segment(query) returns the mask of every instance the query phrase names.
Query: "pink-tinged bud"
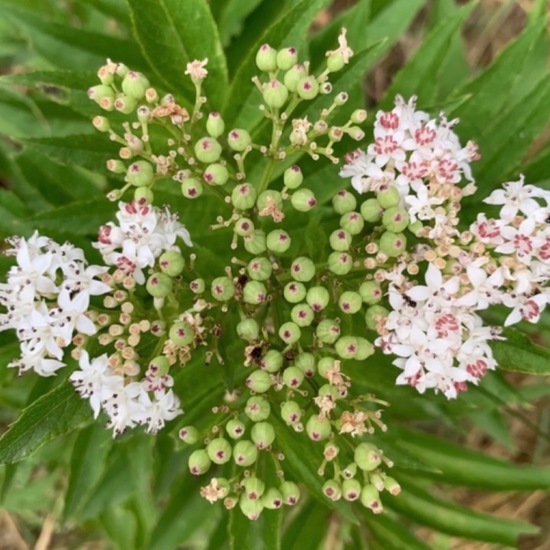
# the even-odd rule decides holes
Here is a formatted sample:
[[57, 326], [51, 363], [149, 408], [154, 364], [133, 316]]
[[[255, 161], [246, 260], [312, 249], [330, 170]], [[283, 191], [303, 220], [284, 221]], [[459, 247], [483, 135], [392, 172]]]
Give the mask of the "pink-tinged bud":
[[283, 294], [286, 301], [290, 303], [297, 303], [302, 301], [306, 296], [306, 287], [302, 283], [296, 282], [290, 282], [284, 287]]
[[220, 113], [216, 112], [211, 112], [208, 117], [206, 124], [206, 129], [208, 133], [211, 137], [216, 138], [220, 137], [223, 133], [225, 129], [225, 125]]
[[367, 327], [372, 330], [376, 330], [377, 325], [380, 319], [386, 318], [389, 314], [388, 310], [382, 306], [378, 305], [373, 305], [366, 310], [365, 319]]
[[234, 207], [240, 210], [246, 210], [251, 208], [256, 204], [257, 194], [255, 188], [249, 183], [242, 183], [244, 184], [237, 185], [232, 192], [231, 201]]
[[222, 151], [222, 147], [216, 139], [210, 137], [206, 137], [197, 141], [194, 148], [195, 156], [200, 162], [208, 164], [217, 162], [221, 155]]
[[246, 251], [252, 254], [257, 255], [264, 253], [266, 250], [266, 237], [265, 232], [259, 229], [255, 229], [251, 234], [245, 236], [243, 240], [244, 247]]
[[263, 85], [263, 99], [266, 105], [273, 108], [278, 109], [284, 106], [288, 99], [288, 90], [280, 81], [273, 79]]
[[136, 187], [134, 190], [134, 201], [139, 202], [145, 202], [149, 204], [152, 204], [154, 200], [154, 194], [152, 190], [148, 187]]
[[349, 464], [342, 470], [342, 475], [343, 475], [345, 479], [349, 479], [353, 478], [356, 474], [357, 470], [357, 466], [354, 462]]
[[128, 96], [138, 101], [144, 99], [146, 90], [150, 87], [149, 80], [142, 74], [135, 71], [128, 71], [122, 82], [122, 91]]
[[313, 377], [316, 371], [315, 358], [313, 354], [304, 352], [296, 356], [294, 360], [294, 365], [301, 370], [307, 378]]
[[384, 213], [382, 217], [382, 223], [387, 230], [395, 233], [399, 233], [405, 230], [409, 224], [409, 217], [405, 209], [398, 207], [389, 207]]
[[337, 501], [341, 499], [342, 495], [342, 489], [340, 485], [337, 480], [332, 479], [326, 481], [323, 485], [322, 489], [323, 493], [329, 500], [333, 501]]
[[293, 426], [299, 423], [302, 415], [302, 411], [298, 403], [294, 401], [286, 401], [282, 403], [281, 410], [281, 417], [287, 425]]
[[284, 343], [288, 345], [292, 345], [301, 339], [301, 333], [300, 329], [296, 323], [292, 322], [286, 322], [281, 325], [278, 332], [279, 336]]
[[356, 447], [354, 453], [354, 461], [361, 470], [368, 472], [375, 470], [382, 462], [381, 453], [375, 445], [363, 442]]
[[379, 493], [373, 485], [365, 485], [362, 490], [360, 497], [361, 503], [366, 507], [370, 509], [373, 513], [378, 514], [383, 512], [383, 507], [379, 497]]
[[233, 283], [228, 277], [217, 277], [212, 281], [211, 288], [211, 293], [214, 299], [221, 301], [227, 301], [233, 298], [235, 291]]
[[254, 422], [258, 422], [266, 420], [269, 416], [271, 411], [269, 403], [265, 397], [261, 396], [254, 396], [249, 398], [246, 404], [245, 410], [245, 414]]
[[244, 468], [250, 466], [255, 463], [258, 457], [258, 449], [251, 441], [247, 440], [243, 440], [236, 443], [233, 449], [233, 459], [236, 464]]
[[159, 95], [156, 89], [151, 87], [146, 90], [145, 94], [145, 98], [148, 103], [155, 103], [159, 100]]
[[336, 366], [336, 360], [332, 357], [324, 357], [319, 360], [317, 367], [319, 374], [324, 378], [328, 378], [329, 371], [333, 371]]
[[274, 253], [279, 254], [286, 252], [290, 246], [291, 242], [290, 237], [286, 231], [282, 230], [272, 230], [267, 236], [266, 241], [266, 245], [269, 250]]
[[155, 298], [162, 298], [168, 296], [172, 292], [173, 284], [172, 280], [167, 274], [163, 273], [154, 273], [148, 278], [146, 285], [146, 289], [149, 294]]
[[262, 499], [258, 499], [252, 500], [248, 498], [244, 493], [239, 499], [239, 506], [242, 513], [251, 521], [255, 521], [259, 518], [264, 507]]
[[326, 308], [330, 300], [330, 295], [328, 291], [325, 287], [319, 286], [314, 286], [307, 290], [306, 302], [307, 302], [314, 312], [319, 312]]
[[339, 306], [342, 312], [348, 314], [352, 314], [357, 313], [361, 309], [362, 305], [362, 299], [360, 295], [356, 292], [352, 291], [344, 291], [341, 295], [339, 299]]
[[114, 77], [114, 70], [111, 65], [104, 65], [98, 69], [97, 75], [103, 85], [109, 86], [113, 83]]
[[121, 160], [117, 159], [109, 159], [106, 163], [106, 168], [111, 172], [120, 174], [126, 172], [127, 170], [126, 165]]
[[335, 251], [329, 255], [327, 263], [330, 271], [337, 275], [345, 275], [350, 272], [353, 265], [353, 261], [351, 256], [345, 252], [337, 252]]
[[185, 443], [189, 445], [193, 445], [198, 441], [199, 437], [199, 433], [196, 427], [192, 426], [185, 426], [179, 430], [178, 434], [180, 439]]
[[296, 91], [301, 98], [307, 100], [312, 100], [318, 95], [319, 91], [319, 84], [314, 76], [306, 76], [298, 81], [296, 88]]
[[259, 450], [264, 450], [271, 446], [275, 438], [275, 431], [273, 425], [267, 422], [258, 422], [253, 425], [251, 429], [251, 438], [254, 443]]
[[360, 285], [359, 289], [359, 293], [364, 303], [369, 305], [373, 305], [379, 302], [382, 298], [382, 290], [380, 286], [377, 282], [373, 281], [365, 281]]
[[359, 499], [361, 494], [362, 489], [361, 484], [358, 480], [354, 479], [345, 479], [342, 484], [342, 494], [344, 499], [351, 502]]
[[340, 222], [340, 226], [345, 230], [351, 235], [357, 235], [361, 233], [364, 227], [364, 219], [358, 212], [352, 211], [341, 216]]
[[284, 79], [284, 83], [288, 90], [292, 92], [296, 92], [298, 82], [307, 76], [307, 70], [304, 64], [296, 64], [285, 73]]
[[103, 98], [108, 98], [114, 100], [115, 93], [113, 89], [109, 86], [103, 85], [95, 85], [97, 86], [90, 87], [87, 92], [89, 98], [99, 104]]
[[283, 177], [284, 185], [289, 189], [296, 189], [302, 184], [303, 180], [303, 173], [298, 165], [294, 165], [285, 170]]
[[148, 186], [154, 181], [154, 170], [152, 165], [146, 161], [141, 160], [133, 163], [128, 167], [126, 175], [126, 181], [130, 184], [136, 187]]
[[124, 114], [129, 114], [135, 111], [137, 104], [136, 100], [133, 97], [124, 95], [125, 94], [119, 94], [114, 101], [114, 108], [118, 111]]
[[264, 482], [255, 476], [251, 476], [242, 481], [241, 485], [244, 489], [245, 494], [248, 499], [253, 500], [259, 500], [263, 494], [265, 489], [265, 485]]
[[243, 291], [243, 302], [253, 305], [257, 305], [261, 304], [265, 302], [267, 298], [267, 290], [265, 286], [262, 282], [256, 281], [250, 281], [245, 284]]
[[185, 260], [180, 252], [174, 251], [167, 251], [160, 256], [159, 261], [159, 266], [162, 271], [171, 277], [175, 277], [181, 274], [184, 268], [185, 264]]
[[277, 488], [271, 487], [263, 494], [262, 498], [262, 502], [265, 508], [272, 510], [281, 508], [283, 504], [283, 497], [281, 493]]
[[250, 134], [246, 130], [242, 129], [233, 129], [228, 133], [227, 140], [229, 147], [235, 151], [242, 152], [248, 147], [249, 147], [252, 141]]
[[310, 189], [302, 188], [293, 193], [291, 197], [291, 203], [294, 209], [301, 212], [306, 212], [314, 208], [317, 204], [317, 200], [314, 194]]
[[208, 471], [212, 463], [205, 449], [200, 449], [191, 453], [188, 460], [188, 466], [191, 474], [196, 475], [202, 475]]
[[401, 198], [400, 194], [396, 186], [391, 185], [378, 191], [376, 198], [382, 208], [386, 209], [394, 207], [399, 205]]
[[262, 370], [256, 370], [247, 377], [245, 382], [246, 386], [252, 391], [256, 393], [264, 393], [270, 389], [272, 384], [270, 375], [266, 372]]
[[213, 185], [222, 186], [226, 184], [229, 178], [229, 174], [228, 170], [226, 166], [219, 163], [214, 163], [209, 165], [206, 169], [203, 174], [203, 178], [209, 185]]
[[407, 241], [405, 235], [402, 233], [394, 233], [390, 231], [385, 231], [382, 235], [379, 242], [380, 250], [382, 253], [389, 257], [397, 257], [404, 253], [406, 247]]
[[201, 277], [190, 282], [189, 287], [191, 291], [195, 294], [202, 294], [205, 290], [205, 281]]
[[368, 114], [366, 110], [362, 109], [356, 109], [352, 114], [350, 118], [351, 122], [355, 124], [361, 124], [367, 120]]
[[110, 124], [109, 120], [105, 117], [101, 116], [95, 116], [92, 121], [93, 126], [99, 131], [102, 132], [106, 132], [110, 130]]
[[272, 265], [270, 261], [265, 257], [256, 257], [251, 260], [248, 264], [247, 268], [247, 272], [250, 278], [257, 281], [264, 281], [270, 278], [272, 271]]
[[228, 462], [231, 458], [232, 454], [232, 448], [230, 443], [225, 439], [220, 437], [212, 440], [208, 445], [206, 449], [209, 458], [213, 463], [218, 464], [224, 464]]
[[384, 479], [384, 489], [388, 491], [391, 494], [395, 496], [399, 494], [401, 491], [401, 487], [397, 481], [393, 478], [387, 475]]
[[352, 237], [349, 232], [343, 229], [338, 229], [331, 233], [329, 239], [329, 243], [332, 249], [336, 251], [346, 251], [350, 248], [352, 241]]
[[305, 327], [310, 326], [313, 321], [314, 317], [313, 311], [309, 305], [304, 303], [293, 306], [291, 313], [291, 318], [294, 323], [299, 327]]
[[257, 322], [254, 319], [248, 318], [241, 321], [237, 324], [236, 330], [239, 337], [247, 342], [251, 342], [255, 341], [259, 338], [259, 334], [260, 328]]
[[286, 71], [290, 69], [297, 63], [298, 57], [298, 53], [296, 48], [292, 47], [288, 47], [280, 50], [277, 54], [276, 59], [277, 65], [280, 70]]
[[187, 178], [182, 181], [181, 185], [181, 189], [182, 195], [186, 198], [191, 199], [195, 199], [201, 196], [203, 192], [203, 185], [198, 179], [194, 178]]
[[343, 359], [354, 359], [357, 353], [359, 345], [356, 337], [352, 336], [343, 336], [336, 342], [335, 346], [335, 350], [339, 357]]
[[306, 431], [310, 439], [314, 441], [321, 441], [325, 440], [329, 437], [332, 432], [332, 427], [329, 419], [320, 417], [314, 414], [308, 420], [306, 424]]
[[270, 373], [274, 373], [279, 371], [282, 367], [284, 358], [281, 352], [274, 349], [270, 349], [260, 361], [260, 368]]
[[184, 321], [176, 321], [171, 325], [169, 332], [169, 337], [172, 342], [176, 345], [182, 347], [190, 345], [194, 341], [195, 335], [193, 328], [190, 324]]
[[377, 199], [373, 198], [364, 201], [361, 206], [360, 209], [361, 214], [365, 221], [370, 223], [374, 223], [378, 222], [381, 218], [383, 213], [383, 209]]
[[346, 129], [346, 133], [353, 139], [356, 141], [360, 141], [364, 139], [365, 135], [364, 131], [360, 128], [357, 126], [353, 126]]
[[255, 228], [253, 222], [248, 218], [241, 218], [234, 224], [234, 232], [238, 235], [243, 237], [248, 236], [253, 234]]
[[[226, 425], [226, 431], [227, 435], [233, 439], [238, 439], [244, 435], [245, 431], [245, 426], [243, 422], [237, 419], [233, 418], [228, 421]], [[237, 451], [237, 445], [234, 448], [234, 458]]]
[[277, 51], [273, 48], [267, 44], [263, 44], [259, 49], [256, 55], [256, 65], [260, 71], [267, 72], [274, 72], [277, 68]]
[[335, 194], [332, 200], [332, 204], [335, 211], [339, 214], [345, 214], [352, 211], [356, 208], [357, 204], [357, 200], [353, 194], [345, 190], [341, 190]]
[[290, 269], [290, 273], [293, 279], [300, 282], [307, 282], [311, 280], [315, 275], [315, 265], [309, 258], [305, 257], [299, 257], [293, 261]]
[[297, 367], [291, 366], [284, 370], [283, 375], [283, 383], [290, 389], [296, 389], [300, 387], [304, 379], [304, 372]]
[[280, 485], [280, 490], [283, 496], [284, 502], [287, 505], [292, 506], [297, 504], [300, 498], [300, 492], [298, 486], [294, 483], [289, 481], [285, 481]]
[[339, 337], [341, 332], [339, 324], [335, 320], [329, 319], [323, 319], [319, 324], [316, 329], [316, 335], [319, 341], [326, 344], [334, 344]]

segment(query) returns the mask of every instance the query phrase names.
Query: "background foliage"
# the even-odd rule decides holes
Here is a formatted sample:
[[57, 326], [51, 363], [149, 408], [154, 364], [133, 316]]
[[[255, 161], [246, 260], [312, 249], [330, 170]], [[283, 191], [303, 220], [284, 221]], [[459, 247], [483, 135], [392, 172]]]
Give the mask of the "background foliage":
[[[95, 133], [89, 121], [99, 110], [86, 96], [87, 87], [96, 83], [95, 71], [109, 56], [145, 73], [158, 89], [175, 93], [184, 103], [194, 99], [182, 73], [187, 61], [208, 56], [210, 108], [223, 109], [228, 125], [264, 131], [251, 81], [257, 47], [266, 41], [275, 47], [294, 45], [316, 65], [334, 44], [340, 28], [346, 26], [356, 58], [334, 83], [336, 90], [347, 89], [355, 102], [388, 108], [395, 93], [419, 95], [419, 109], [461, 118], [458, 134], [479, 143], [483, 159], [473, 168], [482, 195], [523, 171], [529, 182], [547, 187], [550, 182], [550, 87], [547, 1], [531, 2], [523, 25], [492, 59], [483, 32], [493, 32], [511, 7], [519, 10], [519, 2], [503, 2], [489, 10], [475, 2], [444, 0], [360, 0], [332, 6], [330, 0], [74, 0], [70, 1], [0, 0], [0, 133], [0, 237], [42, 230], [58, 240], [70, 239], [94, 258], [89, 242], [99, 226], [111, 217], [115, 208], [103, 198], [112, 181], [103, 164], [117, 153], [113, 145]], [[548, 437], [524, 416], [524, 408], [550, 393], [547, 380], [492, 373], [455, 402], [394, 385], [395, 374], [383, 362], [370, 364], [365, 388], [393, 404], [384, 417], [390, 428], [378, 441], [398, 465], [393, 472], [405, 490], [384, 504], [388, 512], [379, 517], [341, 504], [318, 501], [319, 487], [309, 446], [299, 447], [291, 433], [282, 444], [289, 465], [309, 487], [312, 496], [285, 518], [280, 511], [264, 514], [256, 524], [205, 501], [197, 495], [201, 481], [187, 474], [187, 450], [180, 448], [170, 428], [153, 437], [131, 432], [113, 441], [100, 424], [92, 423], [88, 404], [60, 379], [18, 378], [4, 366], [18, 353], [12, 335], [0, 332], [0, 473], [3, 520], [12, 548], [23, 548], [39, 539], [44, 546], [80, 548], [95, 540], [107, 548], [162, 550], [173, 548], [343, 548], [404, 549], [451, 548], [457, 537], [489, 542], [490, 548], [517, 547], [520, 535], [529, 549], [548, 536], [533, 525], [478, 512], [449, 498], [455, 485], [489, 491], [531, 491], [550, 488], [550, 469], [544, 465], [516, 465], [465, 447], [461, 444], [471, 427], [510, 450], [516, 445], [508, 427], [510, 418], [537, 435], [543, 457]], [[507, 341], [496, 346], [495, 353], [503, 368], [533, 374], [550, 375], [550, 316], [547, 312], [528, 336], [512, 330]], [[220, 400], [224, 383], [219, 373], [191, 363], [178, 380], [189, 424]], [[328, 200], [343, 182], [336, 177], [337, 167], [303, 162], [302, 167], [319, 200]], [[215, 206], [205, 199], [198, 211], [168, 189], [164, 192], [194, 235]], [[216, 240], [204, 232], [198, 239], [199, 249], [216, 263]], [[313, 219], [305, 234], [306, 244], [313, 248], [321, 220]], [[465, 219], [475, 219], [476, 205], [472, 200], [465, 207]], [[6, 270], [9, 262], [0, 256], [0, 273]]]

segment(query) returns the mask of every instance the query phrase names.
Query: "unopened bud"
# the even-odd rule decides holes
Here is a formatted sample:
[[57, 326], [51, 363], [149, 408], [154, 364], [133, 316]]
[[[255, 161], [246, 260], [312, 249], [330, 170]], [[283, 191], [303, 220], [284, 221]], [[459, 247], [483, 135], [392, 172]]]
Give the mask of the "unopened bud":
[[352, 257], [348, 253], [344, 252], [337, 252], [335, 251], [329, 255], [327, 264], [331, 272], [337, 275], [346, 275], [351, 269], [353, 265]]
[[243, 243], [245, 248], [248, 252], [252, 254], [257, 255], [261, 254], [266, 251], [266, 239], [265, 232], [261, 230], [257, 229], [250, 234], [245, 236]]
[[234, 226], [234, 232], [238, 235], [243, 237], [248, 236], [253, 234], [255, 228], [253, 222], [248, 218], [241, 218], [237, 220]]
[[328, 290], [324, 287], [320, 286], [315, 286], [310, 288], [307, 292], [306, 301], [315, 312], [319, 312], [326, 308], [329, 303], [330, 299], [330, 295]]
[[252, 140], [250, 134], [246, 130], [242, 129], [232, 129], [228, 134], [227, 140], [229, 147], [235, 151], [242, 152], [251, 144]]
[[123, 93], [134, 99], [139, 101], [143, 99], [146, 91], [150, 85], [146, 77], [141, 73], [134, 71], [128, 71], [121, 84]]
[[326, 481], [323, 485], [322, 489], [323, 493], [326, 497], [332, 501], [337, 501], [341, 499], [342, 495], [342, 490], [339, 481], [332, 479]]
[[219, 301], [227, 301], [233, 298], [235, 290], [233, 283], [228, 277], [217, 277], [212, 281], [211, 288], [211, 293], [214, 298]]
[[296, 91], [301, 98], [307, 100], [312, 100], [318, 95], [319, 91], [319, 84], [314, 76], [306, 76], [298, 81], [296, 87]]
[[216, 138], [220, 137], [224, 133], [225, 125], [223, 119], [219, 112], [211, 112], [208, 117], [206, 123], [206, 129], [208, 133], [211, 137]]
[[298, 403], [294, 401], [284, 401], [281, 407], [281, 417], [287, 425], [296, 425], [300, 420], [302, 415], [302, 411]]
[[149, 162], [140, 160], [133, 163], [128, 167], [126, 178], [129, 184], [138, 187], [150, 185], [153, 181], [154, 177], [154, 171], [153, 167]]
[[305, 257], [299, 257], [293, 261], [290, 270], [291, 275], [294, 280], [301, 282], [307, 282], [311, 280], [315, 275], [315, 264], [309, 258]]
[[226, 184], [229, 178], [229, 173], [227, 167], [219, 163], [214, 163], [209, 165], [206, 169], [203, 174], [203, 178], [208, 184], [213, 185], [221, 186]]
[[267, 290], [264, 284], [258, 281], [250, 281], [245, 284], [243, 291], [243, 298], [244, 302], [253, 305], [257, 305], [263, 303], [267, 298]]
[[274, 349], [270, 349], [265, 355], [260, 362], [260, 368], [267, 372], [272, 373], [278, 372], [281, 368], [283, 364], [283, 356], [281, 352]]
[[296, 64], [285, 73], [284, 78], [284, 83], [287, 88], [290, 92], [296, 92], [298, 83], [302, 79], [307, 76], [307, 72], [306, 67], [302, 64]]
[[209, 459], [216, 464], [224, 464], [228, 462], [231, 458], [232, 453], [232, 449], [231, 445], [228, 440], [220, 437], [215, 439], [211, 440], [206, 449]]
[[362, 305], [362, 299], [359, 293], [352, 291], [346, 291], [341, 294], [339, 301], [339, 306], [342, 311], [347, 314], [352, 314], [357, 313], [361, 309]]
[[208, 164], [217, 162], [221, 156], [222, 148], [218, 141], [216, 139], [209, 137], [204, 137], [196, 142], [194, 149], [195, 155], [200, 162]]
[[267, 420], [270, 414], [270, 405], [266, 398], [262, 396], [254, 396], [249, 398], [246, 404], [245, 410], [245, 414], [254, 422], [258, 422], [262, 421]]
[[317, 202], [315, 195], [312, 191], [308, 189], [302, 188], [294, 192], [291, 197], [291, 203], [294, 209], [301, 212], [306, 212], [310, 210], [316, 206]]
[[185, 426], [179, 430], [178, 434], [180, 439], [185, 443], [191, 445], [195, 444], [199, 438], [199, 433], [196, 427], [192, 426]]
[[281, 492], [276, 488], [272, 487], [266, 490], [262, 497], [262, 502], [265, 508], [273, 510], [274, 509], [279, 509], [283, 504], [283, 498]]
[[381, 218], [384, 210], [376, 198], [371, 198], [364, 201], [360, 207], [360, 211], [362, 216], [366, 221], [370, 223], [374, 223], [378, 222]]
[[374, 470], [381, 464], [382, 460], [379, 449], [373, 444], [363, 442], [356, 447], [354, 453], [354, 461], [361, 470], [369, 472]]
[[278, 109], [284, 106], [288, 98], [288, 89], [279, 81], [275, 79], [272, 79], [263, 86], [263, 99], [266, 105], [273, 108]]
[[390, 231], [386, 231], [381, 235], [379, 243], [380, 247], [380, 251], [387, 256], [392, 258], [400, 256], [404, 252], [406, 248], [407, 241], [405, 235], [402, 233], [394, 233]]
[[377, 303], [381, 300], [382, 296], [382, 291], [380, 286], [377, 282], [373, 281], [365, 281], [360, 285], [359, 289], [359, 293], [364, 303], [369, 305], [373, 305]]
[[319, 340], [323, 343], [328, 344], [334, 344], [339, 337], [341, 332], [339, 324], [335, 320], [329, 319], [323, 319], [319, 324], [316, 329], [316, 335]]
[[294, 323], [299, 327], [305, 327], [309, 326], [313, 322], [314, 316], [313, 311], [309, 305], [302, 303], [293, 307], [291, 311], [291, 318]]
[[211, 465], [211, 461], [205, 449], [200, 449], [191, 453], [188, 460], [188, 466], [191, 474], [196, 475], [200, 475], [206, 473], [209, 469]]
[[197, 198], [201, 196], [203, 192], [203, 185], [198, 179], [194, 178], [187, 178], [181, 182], [181, 187], [182, 195], [189, 199], [193, 199]]
[[333, 231], [329, 238], [329, 243], [332, 249], [336, 251], [345, 251], [349, 250], [352, 242], [352, 238], [351, 234], [347, 231], [343, 229], [340, 229]]
[[287, 505], [292, 506], [298, 503], [300, 498], [300, 494], [298, 486], [294, 483], [289, 481], [285, 481], [280, 485], [280, 490], [283, 496], [284, 502]]
[[296, 63], [298, 59], [298, 53], [295, 47], [292, 47], [282, 49], [277, 53], [276, 60], [278, 68], [284, 71], [291, 69]]
[[245, 382], [247, 387], [252, 391], [256, 393], [264, 393], [270, 389], [272, 384], [270, 375], [263, 370], [258, 369], [251, 373], [247, 378]]
[[251, 429], [251, 438], [254, 443], [258, 449], [262, 450], [266, 449], [271, 446], [275, 438], [275, 431], [273, 425], [267, 422], [258, 422], [253, 425]]
[[172, 292], [173, 284], [172, 279], [167, 274], [163, 273], [155, 273], [148, 278], [146, 285], [146, 289], [149, 294], [155, 298], [160, 298], [168, 296]]
[[241, 321], [237, 324], [236, 330], [239, 337], [244, 340], [250, 342], [256, 341], [259, 336], [259, 325], [254, 319], [248, 318]]
[[308, 420], [306, 424], [306, 431], [310, 439], [314, 441], [322, 441], [327, 439], [332, 432], [332, 428], [329, 418], [322, 418], [314, 414]]
[[161, 270], [169, 276], [173, 277], [177, 276], [181, 274], [183, 270], [185, 265], [185, 261], [183, 257], [180, 252], [174, 251], [167, 251], [160, 256], [159, 261], [159, 266]]
[[405, 209], [397, 207], [389, 207], [384, 213], [382, 217], [382, 223], [386, 229], [394, 233], [399, 233], [403, 231], [409, 224], [409, 217]]
[[350, 501], [354, 501], [360, 498], [361, 492], [361, 484], [358, 480], [354, 479], [345, 479], [342, 484], [342, 495], [345, 500]]
[[274, 72], [277, 68], [277, 51], [271, 47], [267, 44], [263, 44], [259, 49], [256, 55], [256, 64], [259, 70], [265, 72]]
[[236, 186], [233, 190], [231, 196], [231, 200], [234, 207], [240, 210], [246, 210], [253, 207], [256, 203], [257, 195], [255, 188], [249, 183], [244, 183]]
[[296, 323], [292, 322], [286, 322], [281, 325], [278, 332], [280, 338], [288, 345], [296, 343], [301, 337], [301, 333], [300, 329]]
[[245, 431], [245, 426], [243, 422], [237, 419], [233, 418], [227, 422], [226, 427], [226, 434], [233, 439], [238, 439], [244, 435]]
[[233, 449], [233, 459], [238, 466], [244, 467], [248, 467], [255, 463], [258, 457], [258, 449], [251, 441], [247, 440], [241, 440], [236, 443]]
[[290, 246], [291, 242], [290, 237], [286, 231], [282, 230], [274, 230], [267, 234], [266, 245], [269, 250], [277, 254], [283, 253], [287, 251]]
[[376, 198], [380, 205], [385, 209], [397, 206], [399, 205], [401, 198], [398, 190], [396, 186], [392, 185], [378, 191]]
[[176, 345], [182, 347], [187, 346], [192, 343], [195, 337], [194, 331], [192, 326], [188, 323], [184, 321], [175, 321], [172, 325], [169, 331], [169, 337], [172, 342]]
[[306, 296], [306, 288], [302, 283], [298, 282], [290, 282], [284, 287], [283, 294], [286, 301], [290, 303], [298, 303], [302, 301]]
[[298, 368], [303, 371], [305, 376], [309, 378], [313, 377], [316, 371], [315, 358], [313, 354], [307, 352], [303, 352], [296, 356], [294, 360], [294, 365]]
[[301, 170], [298, 165], [294, 165], [285, 170], [283, 177], [284, 185], [289, 189], [295, 189], [299, 187], [303, 181], [303, 175]]

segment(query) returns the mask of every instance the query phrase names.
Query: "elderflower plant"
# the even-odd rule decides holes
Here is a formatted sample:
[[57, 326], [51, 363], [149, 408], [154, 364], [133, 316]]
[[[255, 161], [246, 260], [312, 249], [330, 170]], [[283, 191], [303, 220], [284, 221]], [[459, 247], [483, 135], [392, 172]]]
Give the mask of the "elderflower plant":
[[[519, 177], [487, 192], [477, 188], [475, 163], [483, 158], [483, 148], [458, 136], [460, 120], [418, 109], [422, 96], [395, 94], [389, 104], [368, 114], [345, 78], [364, 57], [341, 27], [336, 46], [323, 52], [322, 63], [313, 63], [298, 46], [261, 42], [253, 53], [254, 73], [241, 91], [252, 116], [235, 116], [235, 103], [218, 110], [212, 94], [219, 94], [219, 61], [212, 50], [180, 67], [181, 88], [192, 92], [184, 96], [147, 72], [110, 58], [97, 71], [98, 80], [87, 91], [86, 111], [93, 111], [94, 138], [115, 151], [106, 162], [110, 183], [101, 200], [103, 214], [90, 247], [56, 238], [38, 229], [8, 238], [4, 253], [11, 263], [0, 286], [0, 329], [15, 336], [19, 353], [6, 365], [21, 374], [64, 379], [57, 388], [70, 388], [69, 402], [86, 402], [83, 416], [92, 428], [100, 423], [111, 433], [113, 449], [132, 439], [171, 448], [171, 459], [186, 465], [176, 474], [210, 509], [259, 521], [283, 507], [295, 507], [299, 515], [313, 494], [342, 518], [360, 517], [389, 549], [384, 530], [398, 524], [395, 511], [407, 514], [412, 496], [426, 498], [410, 472], [440, 472], [445, 482], [455, 474], [435, 448], [402, 427], [403, 411], [418, 404], [427, 416], [458, 407], [499, 368], [503, 347], [518, 336], [507, 327], [523, 322], [539, 324], [550, 300], [550, 192]], [[524, 527], [510, 527], [501, 540], [511, 541]], [[399, 531], [399, 545], [418, 540]], [[318, 169], [330, 175], [315, 183]], [[533, 468], [533, 478], [549, 479]], [[472, 200], [481, 206], [470, 216]]]

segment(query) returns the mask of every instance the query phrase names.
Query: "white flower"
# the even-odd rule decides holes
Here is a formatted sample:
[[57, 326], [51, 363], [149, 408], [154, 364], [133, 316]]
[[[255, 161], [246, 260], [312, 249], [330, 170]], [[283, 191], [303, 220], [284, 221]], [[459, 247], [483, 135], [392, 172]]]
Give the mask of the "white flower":
[[531, 185], [524, 185], [524, 177], [522, 174], [519, 180], [514, 182], [508, 182], [503, 184], [503, 189], [498, 189], [493, 191], [490, 196], [483, 201], [488, 204], [503, 205], [500, 211], [500, 217], [506, 221], [510, 221], [516, 216], [519, 211], [528, 216], [540, 207], [539, 203], [533, 197], [542, 197], [546, 198], [549, 196], [548, 192], [544, 192], [536, 187]]
[[147, 423], [147, 433], [156, 433], [164, 427], [166, 421], [172, 420], [183, 412], [181, 408], [179, 399], [172, 390], [163, 390], [154, 392], [154, 399], [151, 399], [148, 393], [144, 392], [140, 393], [140, 403], [144, 406], [145, 416], [144, 423]]
[[338, 40], [339, 47], [337, 50], [327, 51], [326, 54], [327, 57], [335, 54], [339, 54], [342, 58], [345, 64], [349, 63], [349, 59], [353, 56], [353, 50], [348, 47], [346, 36], [347, 30], [346, 28], [342, 28]]
[[204, 80], [209, 72], [205, 68], [208, 62], [208, 58], [201, 60], [195, 60], [191, 62], [187, 63], [186, 68], [185, 74], [190, 76], [192, 80], [196, 81]]

